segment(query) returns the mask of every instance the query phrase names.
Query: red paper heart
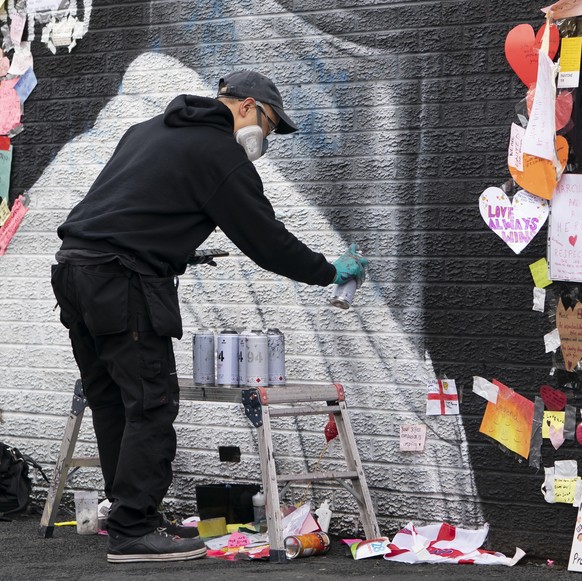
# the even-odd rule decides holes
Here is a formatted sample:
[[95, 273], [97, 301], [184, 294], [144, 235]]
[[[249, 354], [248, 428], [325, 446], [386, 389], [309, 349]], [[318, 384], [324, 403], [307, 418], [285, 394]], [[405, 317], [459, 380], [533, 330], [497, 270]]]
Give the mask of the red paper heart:
[[568, 241], [569, 239], [569, 243], [574, 247], [577, 241], [577, 235], [571, 235], [573, 236], [569, 236]]
[[[539, 29], [536, 35], [530, 24], [520, 24], [509, 31], [505, 44], [505, 53], [507, 60], [511, 67], [521, 80], [528, 88], [537, 81], [538, 57], [539, 49], [541, 45], [545, 24]], [[560, 39], [558, 28], [552, 23], [550, 31], [550, 38], [548, 56], [553, 59], [557, 51]]]
[[[570, 120], [573, 106], [573, 101], [572, 92], [568, 90], [562, 90], [557, 93], [555, 105], [555, 130], [559, 131], [565, 127]], [[531, 111], [535, 95], [535, 83], [527, 93], [526, 100], [528, 115], [531, 115]]]
[[578, 443], [578, 444], [582, 445], [582, 423], [580, 423], [577, 425], [576, 432], [576, 439]]
[[567, 401], [567, 397], [565, 393], [558, 390], [554, 390], [551, 386], [547, 385], [542, 385], [540, 392], [541, 397], [547, 410], [552, 411], [561, 411], [565, 408]]

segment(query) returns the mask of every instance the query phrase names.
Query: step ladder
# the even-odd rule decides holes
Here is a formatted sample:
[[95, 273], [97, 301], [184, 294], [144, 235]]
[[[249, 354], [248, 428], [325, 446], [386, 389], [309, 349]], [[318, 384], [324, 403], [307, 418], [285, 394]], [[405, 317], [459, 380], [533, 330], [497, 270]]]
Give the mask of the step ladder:
[[[261, 387], [242, 390], [242, 401], [247, 417], [257, 429], [263, 488], [266, 502], [266, 514], [270, 545], [270, 560], [276, 562], [286, 562], [286, 556], [282, 526], [282, 517], [279, 509], [280, 497], [289, 485], [294, 482], [336, 481], [352, 494], [356, 501], [365, 535], [368, 540], [381, 536], [348, 413], [343, 386], [339, 384], [323, 385], [293, 385], [282, 387]], [[332, 414], [335, 420], [348, 471], [292, 474], [277, 474], [272, 438], [271, 418], [276, 418], [318, 414], [325, 415]], [[320, 404], [306, 406], [289, 405], [307, 402]], [[279, 485], [283, 485], [283, 491], [279, 492]]]
[[40, 523], [39, 534], [46, 538], [51, 538], [54, 531], [54, 525], [62, 496], [70, 470], [82, 467], [100, 467], [99, 457], [73, 457], [74, 452], [85, 409], [88, 403], [83, 391], [82, 383], [79, 378], [75, 384], [71, 410], [68, 417], [59, 454], [45, 503]]
[[[238, 389], [210, 386], [206, 387], [194, 386], [191, 379], [179, 379], [181, 400], [190, 400], [211, 403], [235, 403], [243, 405], [246, 416], [257, 429], [259, 454], [270, 545], [270, 561], [281, 563], [287, 562], [283, 536], [280, 498], [293, 482], [335, 481], [345, 488], [355, 499], [366, 539], [378, 538], [380, 533], [348, 413], [343, 386], [339, 384], [288, 385], [279, 387]], [[277, 474], [272, 437], [271, 418], [330, 414], [334, 417], [347, 467], [347, 471], [292, 474]], [[73, 457], [78, 435], [87, 403], [80, 379], [75, 385], [72, 407], [66, 424], [65, 431], [40, 523], [39, 534], [46, 538], [52, 537], [56, 517], [68, 475], [70, 470], [83, 466], [99, 467], [99, 458]]]

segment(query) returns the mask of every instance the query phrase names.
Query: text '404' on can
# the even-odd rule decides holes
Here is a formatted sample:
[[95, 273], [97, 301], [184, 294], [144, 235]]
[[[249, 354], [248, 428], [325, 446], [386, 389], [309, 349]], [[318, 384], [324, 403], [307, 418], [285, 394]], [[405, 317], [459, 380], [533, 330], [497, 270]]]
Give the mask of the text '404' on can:
[[268, 347], [268, 373], [269, 385], [274, 386], [281, 385], [285, 385], [286, 381], [285, 370], [285, 337], [277, 328], [267, 329]]
[[193, 350], [193, 377], [195, 385], [215, 385], [215, 373], [214, 356], [215, 352], [214, 341], [214, 335], [213, 331], [205, 329], [201, 329], [193, 334], [192, 346]]
[[234, 386], [238, 386], [239, 378], [239, 362], [238, 358], [239, 344], [239, 336], [237, 331], [232, 329], [226, 329], [217, 334], [216, 355], [217, 385], [230, 387]]
[[285, 538], [284, 543], [287, 558], [291, 559], [327, 553], [330, 548], [330, 537], [325, 532], [315, 532], [302, 535], [294, 535]]
[[260, 330], [251, 330], [245, 337], [246, 380], [246, 386], [251, 387], [259, 387], [268, 385], [268, 340], [267, 335]]
[[330, 303], [335, 306], [344, 309], [349, 309], [352, 304], [357, 288], [357, 282], [354, 278], [341, 285], [333, 285], [330, 298]]

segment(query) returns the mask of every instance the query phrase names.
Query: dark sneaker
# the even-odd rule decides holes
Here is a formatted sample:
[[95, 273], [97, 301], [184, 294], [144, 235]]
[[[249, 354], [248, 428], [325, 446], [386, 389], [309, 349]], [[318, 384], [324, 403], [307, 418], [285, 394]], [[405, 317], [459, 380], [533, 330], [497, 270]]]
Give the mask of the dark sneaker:
[[171, 535], [177, 536], [186, 539], [195, 538], [199, 537], [198, 526], [186, 526], [173, 523], [169, 520], [162, 514], [162, 522], [160, 526], [160, 529]]
[[108, 541], [108, 549], [107, 560], [111, 563], [163, 561], [176, 561], [196, 559], [206, 556], [206, 546], [200, 539], [186, 539], [171, 535], [159, 528], [152, 532], [140, 537], [130, 537], [110, 533]]

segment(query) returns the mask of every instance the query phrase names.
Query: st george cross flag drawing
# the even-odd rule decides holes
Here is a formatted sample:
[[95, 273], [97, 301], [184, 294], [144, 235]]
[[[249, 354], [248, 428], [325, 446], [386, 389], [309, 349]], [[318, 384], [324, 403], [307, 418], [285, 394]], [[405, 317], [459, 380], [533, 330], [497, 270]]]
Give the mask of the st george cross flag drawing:
[[441, 380], [435, 380], [428, 383], [428, 389], [426, 415], [452, 415], [459, 414], [459, 403], [455, 380], [443, 379]]
[[489, 527], [486, 523], [481, 529], [472, 530], [459, 528], [446, 523], [417, 527], [413, 523], [409, 523], [396, 534], [389, 545], [390, 551], [384, 555], [384, 559], [412, 564], [417, 563], [439, 563], [501, 565], [514, 566], [526, 553], [517, 547], [514, 557], [510, 558], [499, 552], [489, 551], [480, 548], [484, 543], [488, 533]]

